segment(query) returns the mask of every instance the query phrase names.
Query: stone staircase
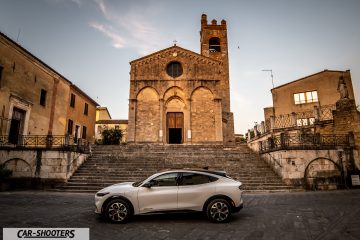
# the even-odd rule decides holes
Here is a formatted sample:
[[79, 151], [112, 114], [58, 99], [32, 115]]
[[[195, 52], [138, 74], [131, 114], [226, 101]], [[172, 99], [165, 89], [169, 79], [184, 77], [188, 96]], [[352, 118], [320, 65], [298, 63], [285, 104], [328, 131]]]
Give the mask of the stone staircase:
[[197, 168], [209, 167], [209, 169], [220, 170], [225, 170], [228, 175], [242, 182], [244, 190], [253, 191], [287, 191], [293, 189], [293, 187], [285, 185], [282, 181], [262, 159], [245, 145], [228, 148], [216, 145], [159, 145], [133, 144], [135, 145], [115, 146], [95, 146], [92, 151], [92, 155], [74, 174], [68, 181], [66, 185], [58, 187], [57, 190], [65, 191], [86, 192], [95, 192], [106, 186], [120, 182], [141, 180], [159, 171], [166, 169]]

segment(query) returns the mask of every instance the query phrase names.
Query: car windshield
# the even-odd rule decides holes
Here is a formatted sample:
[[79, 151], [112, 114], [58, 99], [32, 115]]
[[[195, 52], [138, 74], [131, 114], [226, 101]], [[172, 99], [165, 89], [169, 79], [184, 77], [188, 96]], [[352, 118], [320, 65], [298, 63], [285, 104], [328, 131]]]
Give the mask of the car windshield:
[[148, 178], [144, 178], [146, 179], [141, 179], [143, 180], [135, 182], [131, 185], [134, 187], [138, 187]]

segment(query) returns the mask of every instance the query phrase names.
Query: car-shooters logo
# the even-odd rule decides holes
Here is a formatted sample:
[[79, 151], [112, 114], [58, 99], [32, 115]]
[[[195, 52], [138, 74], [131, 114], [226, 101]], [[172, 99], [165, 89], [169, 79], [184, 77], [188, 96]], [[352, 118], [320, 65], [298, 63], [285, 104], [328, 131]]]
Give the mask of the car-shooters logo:
[[49, 239], [54, 240], [59, 239], [64, 240], [62, 239], [81, 240], [89, 240], [89, 228], [3, 228], [3, 240], [17, 240], [24, 239], [28, 240], [32, 239], [41, 240], [47, 240]]

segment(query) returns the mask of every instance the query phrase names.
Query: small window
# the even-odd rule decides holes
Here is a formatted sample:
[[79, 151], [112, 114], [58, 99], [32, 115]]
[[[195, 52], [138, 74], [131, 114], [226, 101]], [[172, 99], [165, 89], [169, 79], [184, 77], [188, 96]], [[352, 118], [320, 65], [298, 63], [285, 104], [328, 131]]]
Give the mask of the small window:
[[40, 98], [40, 105], [45, 106], [46, 106], [46, 101], [47, 91], [43, 89], [41, 89]]
[[98, 134], [101, 134], [102, 132], [102, 127], [100, 126], [98, 126], [97, 129]]
[[221, 48], [220, 50], [220, 39], [216, 37], [212, 37], [214, 38], [210, 38], [209, 43], [209, 52], [220, 52]]
[[152, 180], [151, 181], [155, 184], [152, 186], [159, 186], [157, 187], [164, 186], [177, 186], [177, 178], [178, 174], [176, 173], [166, 173], [168, 174], [164, 174], [157, 177]]
[[68, 126], [67, 133], [71, 135], [73, 131], [73, 122], [70, 118], [68, 121]]
[[181, 185], [196, 185], [203, 184], [211, 182], [211, 180], [209, 176], [200, 174], [190, 173], [183, 173], [182, 176]]
[[86, 133], [87, 129], [86, 126], [83, 126], [82, 129], [82, 138], [85, 139], [86, 139]]
[[71, 107], [73, 107], [74, 109], [75, 105], [75, 98], [76, 96], [75, 95], [71, 93], [70, 106]]
[[3, 67], [0, 65], [0, 87], [1, 89], [2, 77]]
[[167, 66], [166, 70], [168, 75], [174, 78], [181, 76], [183, 72], [183, 70], [180, 62], [170, 62]]
[[89, 104], [85, 103], [84, 110], [84, 115], [88, 115], [88, 105]]

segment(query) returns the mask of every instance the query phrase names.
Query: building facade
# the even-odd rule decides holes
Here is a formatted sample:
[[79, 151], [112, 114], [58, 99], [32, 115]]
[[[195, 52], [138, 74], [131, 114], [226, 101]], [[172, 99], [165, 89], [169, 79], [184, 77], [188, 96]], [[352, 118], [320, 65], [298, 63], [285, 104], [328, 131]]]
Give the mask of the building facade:
[[230, 111], [229, 71], [226, 21], [222, 20], [220, 25], [215, 19], [208, 25], [207, 17], [204, 13], [201, 18], [201, 29], [200, 34], [201, 50], [200, 54], [187, 50], [175, 45], [131, 62], [130, 81], [128, 133], [127, 142], [136, 143], [187, 144], [231, 144], [235, 143], [234, 132], [233, 115]]
[[121, 130], [123, 135], [121, 141], [124, 144], [127, 140], [128, 120], [114, 119], [112, 119], [110, 114], [107, 108], [105, 107], [97, 107], [96, 110], [96, 117], [95, 134], [95, 138], [97, 143], [101, 143], [102, 138], [102, 132], [106, 129], [119, 129]]
[[332, 189], [352, 185], [351, 179], [359, 178], [360, 168], [360, 112], [357, 110], [355, 100], [350, 71], [337, 71], [325, 70], [272, 89], [273, 99], [273, 107], [264, 108], [265, 121], [255, 125], [253, 129], [248, 131], [248, 145], [262, 156], [287, 183], [304, 186], [310, 189]]
[[5, 136], [1, 139], [11, 144], [17, 144], [26, 136], [55, 136], [68, 134], [78, 139], [83, 139], [89, 142], [94, 142], [94, 132], [96, 108], [98, 104], [84, 92], [71, 82], [28, 51], [5, 35], [0, 32], [0, 135]]

